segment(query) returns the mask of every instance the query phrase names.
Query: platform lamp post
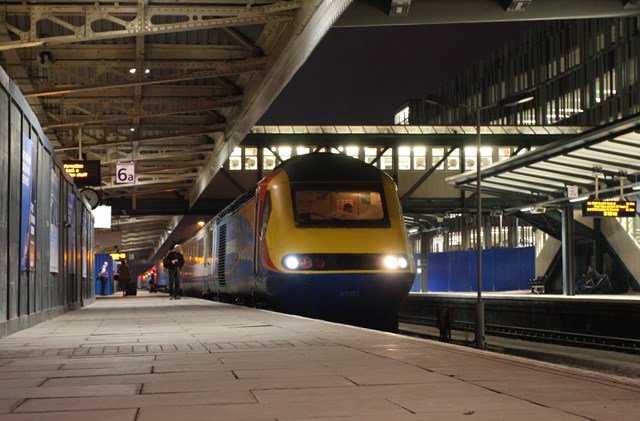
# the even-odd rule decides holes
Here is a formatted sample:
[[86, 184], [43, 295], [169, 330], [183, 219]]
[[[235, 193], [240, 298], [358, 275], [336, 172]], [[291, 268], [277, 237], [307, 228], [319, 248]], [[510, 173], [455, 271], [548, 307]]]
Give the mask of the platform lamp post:
[[482, 299], [482, 243], [481, 239], [482, 223], [481, 152], [481, 111], [494, 107], [499, 107], [503, 108], [510, 107], [528, 102], [534, 99], [533, 94], [525, 92], [504, 99], [496, 103], [478, 107], [470, 106], [466, 104], [462, 104], [447, 98], [443, 98], [431, 95], [427, 95], [424, 100], [429, 103], [449, 108], [466, 108], [475, 114], [476, 132], [476, 202], [477, 206], [476, 225], [477, 273], [477, 296], [476, 311], [475, 334], [475, 347], [479, 349], [485, 349], [485, 340], [484, 303]]

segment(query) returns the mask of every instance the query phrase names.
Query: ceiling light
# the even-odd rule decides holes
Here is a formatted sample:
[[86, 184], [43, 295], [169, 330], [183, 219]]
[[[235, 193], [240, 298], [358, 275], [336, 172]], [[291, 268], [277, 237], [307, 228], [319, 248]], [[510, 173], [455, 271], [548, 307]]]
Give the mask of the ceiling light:
[[581, 196], [583, 197], [579, 197], [568, 200], [573, 203], [574, 202], [579, 202], [588, 200], [590, 198], [587, 196]]
[[129, 71], [130, 74], [135, 74], [137, 70], [135, 69], [137, 68], [130, 68]]

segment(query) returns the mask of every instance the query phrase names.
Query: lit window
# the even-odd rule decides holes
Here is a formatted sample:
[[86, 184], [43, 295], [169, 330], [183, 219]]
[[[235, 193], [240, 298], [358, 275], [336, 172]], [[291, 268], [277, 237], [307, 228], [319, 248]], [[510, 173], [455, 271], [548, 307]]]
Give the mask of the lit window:
[[436, 167], [437, 166], [436, 170], [444, 170], [444, 165], [442, 164], [441, 163], [438, 167], [438, 163], [444, 156], [444, 148], [432, 148], [431, 151], [432, 152], [431, 161], [432, 167]]
[[481, 150], [481, 167], [484, 167], [492, 164], [493, 162], [493, 148], [491, 147], [482, 147]]
[[[364, 148], [365, 154], [365, 162], [367, 163], [371, 163], [376, 159], [377, 155], [377, 148], [370, 147], [366, 147]], [[376, 161], [373, 165], [377, 167], [379, 161]]]
[[346, 149], [346, 155], [347, 155], [354, 158], [359, 159], [359, 155], [360, 149], [358, 146], [347, 146]]
[[297, 147], [296, 150], [296, 155], [305, 155], [310, 153], [310, 148], [306, 147]]
[[276, 158], [272, 151], [268, 148], [264, 148], [263, 151], [263, 169], [266, 170], [271, 170], [275, 168], [276, 164]]
[[292, 148], [287, 146], [280, 146], [282, 147], [278, 147], [278, 153], [283, 162], [291, 158], [292, 152]]
[[413, 147], [413, 152], [414, 164], [413, 166], [414, 170], [426, 170], [426, 147]]
[[449, 156], [446, 163], [447, 170], [454, 171], [459, 171], [460, 169], [460, 162], [459, 149], [455, 149]]
[[464, 171], [475, 171], [476, 169], [476, 148], [474, 147], [467, 147], [465, 148], [464, 149]]
[[398, 112], [394, 117], [394, 124], [397, 125], [408, 125], [409, 123], [409, 107], [407, 106]]
[[[470, 171], [476, 169], [476, 159], [477, 161], [476, 148], [474, 147], [465, 147], [465, 171]], [[493, 147], [481, 147], [481, 167], [489, 165], [493, 162]]]
[[383, 154], [381, 158], [381, 163], [380, 168], [384, 170], [389, 170], [393, 169], [393, 150], [391, 149], [387, 149]]
[[401, 170], [410, 170], [411, 168], [411, 158], [410, 154], [411, 152], [411, 148], [409, 147], [399, 147], [398, 150], [398, 169]]
[[235, 171], [238, 170], [242, 170], [242, 149], [238, 147], [236, 147], [231, 154], [229, 160], [229, 170]]
[[507, 147], [502, 147], [498, 149], [498, 160], [501, 161], [507, 159], [511, 157], [511, 148]]
[[256, 170], [257, 168], [257, 149], [255, 148], [245, 148], [244, 151], [244, 169], [247, 170]]

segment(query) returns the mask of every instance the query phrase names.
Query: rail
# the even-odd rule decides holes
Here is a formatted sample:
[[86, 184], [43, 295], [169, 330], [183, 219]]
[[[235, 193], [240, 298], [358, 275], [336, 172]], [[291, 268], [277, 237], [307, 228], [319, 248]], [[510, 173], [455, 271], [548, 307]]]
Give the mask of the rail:
[[[592, 335], [569, 332], [510, 326], [487, 324], [485, 328], [485, 334], [489, 336], [495, 336], [526, 341], [531, 341], [565, 346], [580, 347], [635, 354], [640, 354], [640, 340], [605, 336]], [[400, 333], [429, 337], [437, 337], [437, 335], [421, 334], [402, 326], [401, 324], [437, 327], [437, 322], [434, 318], [400, 315]], [[451, 330], [474, 333], [474, 322], [455, 321]]]

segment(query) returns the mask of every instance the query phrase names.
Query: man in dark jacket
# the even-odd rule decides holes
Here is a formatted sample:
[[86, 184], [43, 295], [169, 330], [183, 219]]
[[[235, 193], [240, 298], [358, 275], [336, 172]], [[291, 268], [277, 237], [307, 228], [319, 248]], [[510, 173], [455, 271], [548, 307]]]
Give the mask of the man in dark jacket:
[[170, 297], [170, 299], [179, 299], [180, 283], [180, 270], [185, 264], [183, 255], [180, 251], [180, 245], [175, 245], [172, 250], [169, 251], [163, 260], [163, 264], [169, 273], [169, 282], [168, 286]]

